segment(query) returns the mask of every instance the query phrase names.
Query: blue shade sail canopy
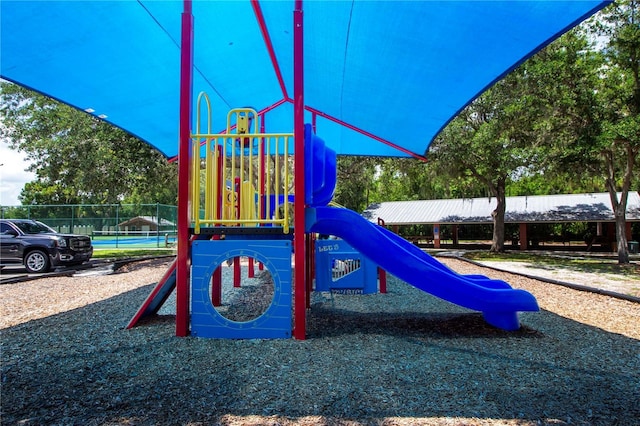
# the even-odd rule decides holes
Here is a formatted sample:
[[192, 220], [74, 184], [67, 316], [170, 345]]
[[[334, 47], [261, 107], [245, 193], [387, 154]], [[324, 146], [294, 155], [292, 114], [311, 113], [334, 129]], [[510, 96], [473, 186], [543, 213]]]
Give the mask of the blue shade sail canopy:
[[[393, 156], [424, 155], [434, 137], [462, 108], [533, 53], [608, 3], [600, 0], [514, 1], [304, 1], [304, 40], [306, 121], [316, 120], [316, 131], [337, 154]], [[0, 5], [0, 76], [100, 117], [148, 142], [169, 157], [178, 154], [180, 43], [182, 1], [49, 1], [1, 0]], [[293, 1], [245, 1], [194, 1], [194, 97], [203, 90], [210, 96], [212, 107], [212, 132], [224, 130], [229, 109], [249, 106], [264, 113], [267, 132], [293, 132]], [[261, 29], [266, 28], [272, 48], [271, 52]]]

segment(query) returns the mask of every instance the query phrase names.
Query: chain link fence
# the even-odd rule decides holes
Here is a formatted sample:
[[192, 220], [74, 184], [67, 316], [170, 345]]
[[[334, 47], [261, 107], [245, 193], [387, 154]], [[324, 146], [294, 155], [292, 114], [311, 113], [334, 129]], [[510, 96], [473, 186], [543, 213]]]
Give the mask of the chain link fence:
[[158, 204], [78, 204], [76, 205], [39, 205], [1, 206], [1, 218], [20, 218], [37, 220], [44, 223], [58, 232], [88, 235], [92, 237], [94, 249], [106, 248], [159, 248], [174, 247], [177, 234], [177, 206]]

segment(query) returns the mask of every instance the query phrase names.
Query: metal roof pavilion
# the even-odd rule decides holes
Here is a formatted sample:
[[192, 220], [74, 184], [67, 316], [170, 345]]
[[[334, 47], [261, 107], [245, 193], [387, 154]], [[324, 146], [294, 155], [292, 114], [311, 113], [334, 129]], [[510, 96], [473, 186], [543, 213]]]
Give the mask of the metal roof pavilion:
[[[305, 121], [316, 123], [317, 133], [339, 154], [423, 157], [436, 134], [468, 103], [536, 51], [610, 2], [606, 0], [422, 1], [335, 1], [304, 1]], [[180, 47], [182, 0], [79, 0], [69, 1], [1, 0], [0, 5], [0, 77], [35, 90], [101, 118], [143, 139], [170, 157], [178, 153]], [[225, 129], [227, 111], [232, 108], [251, 106], [264, 115], [267, 132], [291, 132], [293, 128], [293, 1], [245, 1], [194, 1], [194, 66], [193, 93], [208, 92], [213, 104], [213, 132]]]
[[[384, 202], [369, 206], [362, 215], [370, 221], [376, 223], [378, 218], [384, 219], [386, 225], [441, 224], [493, 224], [491, 213], [496, 208], [496, 198], [481, 198]], [[585, 194], [565, 194], [538, 196], [523, 196], [507, 197], [505, 223], [579, 222], [615, 222], [608, 193], [587, 193]], [[640, 221], [640, 196], [638, 192], [629, 192], [626, 216], [626, 222]]]

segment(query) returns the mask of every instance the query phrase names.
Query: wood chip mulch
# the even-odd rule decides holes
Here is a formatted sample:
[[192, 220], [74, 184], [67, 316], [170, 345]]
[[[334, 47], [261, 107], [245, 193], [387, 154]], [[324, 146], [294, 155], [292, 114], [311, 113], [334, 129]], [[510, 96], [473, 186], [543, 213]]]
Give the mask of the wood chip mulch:
[[460, 273], [478, 273], [501, 279], [535, 294], [542, 311], [521, 314], [522, 329], [513, 333], [487, 326], [480, 315], [440, 300], [390, 277], [388, 294], [364, 295], [315, 295], [308, 317], [307, 340], [222, 340], [174, 337], [174, 316], [163, 315], [129, 331], [123, 328], [167, 268], [167, 260], [131, 264], [111, 275], [51, 278], [0, 285], [1, 424], [8, 425], [547, 425], [640, 425], [640, 304], [576, 290], [502, 272], [493, 271], [450, 258], [443, 261]]

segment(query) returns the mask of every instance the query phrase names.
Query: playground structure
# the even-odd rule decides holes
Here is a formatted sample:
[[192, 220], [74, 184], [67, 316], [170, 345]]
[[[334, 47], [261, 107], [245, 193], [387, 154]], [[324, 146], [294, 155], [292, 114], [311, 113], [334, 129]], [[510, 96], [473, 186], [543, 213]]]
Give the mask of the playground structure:
[[[488, 323], [506, 330], [519, 329], [518, 311], [538, 311], [536, 299], [526, 291], [513, 289], [507, 283], [482, 276], [457, 274], [412, 244], [383, 227], [371, 223], [355, 212], [342, 208], [328, 207], [336, 186], [336, 153], [314, 134], [310, 124], [305, 125], [304, 152], [306, 162], [303, 174], [289, 171], [289, 144], [292, 134], [270, 134], [259, 132], [259, 116], [253, 109], [234, 109], [228, 112], [226, 130], [218, 135], [200, 131], [203, 117], [198, 106], [190, 169], [193, 177], [190, 194], [192, 222], [190, 227], [191, 299], [189, 318], [191, 335], [215, 338], [283, 338], [292, 336], [293, 307], [301, 302], [305, 311], [309, 306], [309, 292], [314, 290], [312, 271], [315, 264], [315, 290], [351, 294], [369, 294], [378, 292], [377, 270], [379, 266], [419, 289], [464, 307], [481, 312]], [[234, 263], [233, 287], [241, 287], [240, 258], [249, 258], [249, 278], [253, 275], [255, 261], [268, 270], [273, 281], [274, 293], [270, 306], [257, 318], [243, 322], [230, 321], [215, 309], [222, 304], [222, 268], [225, 261]], [[305, 263], [308, 279], [302, 295], [293, 296], [292, 282], [290, 204], [304, 202], [306, 244]], [[176, 274], [174, 266], [158, 284], [128, 326], [133, 327], [141, 317], [157, 312], [176, 285]], [[304, 197], [297, 197], [289, 191], [292, 179], [304, 179]], [[200, 95], [198, 102], [207, 105], [206, 122], [210, 123], [207, 95]], [[334, 235], [342, 239], [316, 240], [314, 234]], [[204, 175], [204, 186], [199, 183]]]

